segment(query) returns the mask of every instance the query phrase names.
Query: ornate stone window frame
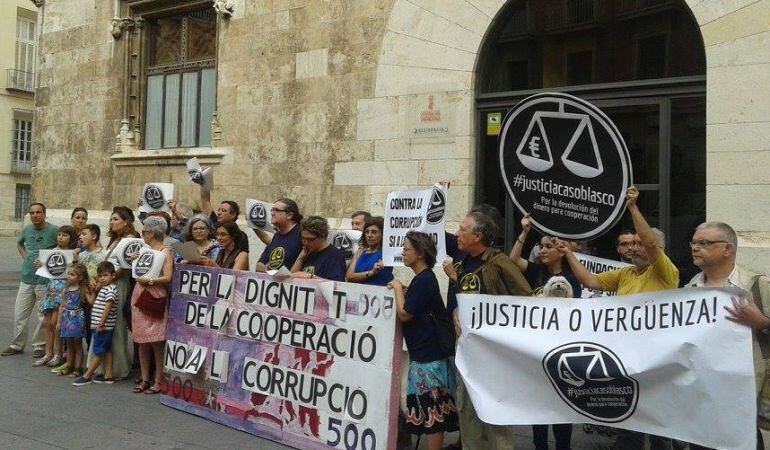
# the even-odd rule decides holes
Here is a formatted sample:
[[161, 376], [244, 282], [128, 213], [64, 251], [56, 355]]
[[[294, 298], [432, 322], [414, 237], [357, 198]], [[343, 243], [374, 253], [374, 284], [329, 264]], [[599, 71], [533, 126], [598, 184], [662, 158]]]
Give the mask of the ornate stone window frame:
[[[111, 158], [116, 166], [178, 165], [184, 165], [187, 158], [194, 156], [204, 157], [209, 164], [220, 164], [231, 155], [233, 149], [221, 148], [221, 130], [216, 119], [217, 109], [215, 100], [214, 118], [212, 122], [212, 140], [211, 147], [165, 149], [161, 150], [144, 150], [142, 143], [144, 132], [143, 120], [146, 100], [145, 96], [147, 79], [149, 42], [145, 25], [149, 19], [166, 15], [197, 10], [206, 7], [214, 8], [215, 2], [211, 0], [183, 0], [179, 1], [159, 0], [116, 0], [116, 15], [111, 21], [111, 32], [116, 41], [116, 46], [121, 47], [124, 60], [123, 90], [122, 94], [123, 114], [120, 130], [116, 138], [115, 153]], [[217, 19], [217, 39], [223, 16], [220, 12]], [[217, 42], [217, 55], [220, 47]]]

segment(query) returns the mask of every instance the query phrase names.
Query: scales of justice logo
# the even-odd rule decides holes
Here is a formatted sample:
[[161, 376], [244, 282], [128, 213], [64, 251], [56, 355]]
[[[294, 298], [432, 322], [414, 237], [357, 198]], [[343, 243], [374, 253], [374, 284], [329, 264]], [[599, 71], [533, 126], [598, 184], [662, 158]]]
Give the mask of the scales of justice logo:
[[637, 380], [629, 376], [620, 358], [608, 348], [599, 344], [588, 342], [572, 342], [552, 349], [543, 359], [542, 364], [548, 378], [563, 401], [580, 414], [600, 422], [613, 423], [623, 421], [633, 414], [638, 403], [639, 387]]
[[153, 184], [149, 184], [145, 189], [144, 194], [144, 199], [149, 206], [154, 209], [159, 209], [163, 207], [166, 202], [162, 189], [158, 186]]
[[125, 246], [122, 257], [123, 257], [123, 260], [127, 262], [133, 254], [138, 253], [145, 245], [141, 242], [137, 241], [133, 241]]
[[433, 225], [439, 224], [444, 218], [446, 207], [446, 197], [443, 190], [434, 187], [431, 197], [426, 216], [427, 222]]
[[137, 261], [137, 266], [135, 271], [137, 276], [141, 277], [147, 275], [150, 271], [152, 267], [154, 262], [155, 256], [152, 252], [145, 252], [140, 255]]
[[343, 257], [347, 260], [352, 258], [354, 251], [354, 242], [346, 233], [342, 232], [338, 232], [334, 234], [331, 242], [333, 246], [339, 250], [343, 255]]
[[260, 228], [264, 228], [267, 224], [267, 212], [263, 204], [259, 203], [255, 203], [252, 207], [249, 212], [249, 219], [256, 227]]
[[64, 274], [67, 268], [67, 264], [65, 255], [60, 252], [53, 252], [47, 257], [45, 264], [46, 268], [50, 275], [56, 277], [60, 276]]

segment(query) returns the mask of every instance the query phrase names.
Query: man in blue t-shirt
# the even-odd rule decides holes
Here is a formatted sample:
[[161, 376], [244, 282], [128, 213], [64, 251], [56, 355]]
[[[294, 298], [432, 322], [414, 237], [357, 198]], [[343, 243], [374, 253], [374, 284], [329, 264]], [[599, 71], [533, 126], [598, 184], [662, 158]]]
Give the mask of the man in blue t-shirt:
[[[32, 203], [28, 211], [31, 224], [24, 227], [17, 241], [18, 250], [23, 260], [20, 281], [14, 308], [14, 336], [8, 348], [3, 351], [0, 356], [7, 356], [22, 353], [27, 341], [27, 329], [28, 321], [33, 309], [39, 299], [45, 295], [45, 288], [49, 280], [36, 275], [34, 265], [39, 256], [39, 250], [56, 248], [57, 239], [57, 227], [46, 222], [46, 207], [41, 203]], [[42, 318], [38, 311], [39, 321], [33, 336], [33, 357], [38, 358], [43, 356], [43, 349], [45, 344], [41, 328]]]
[[329, 226], [327, 220], [318, 216], [310, 216], [301, 222], [301, 235], [302, 249], [291, 270], [293, 278], [321, 278], [336, 281], [345, 281], [346, 263], [343, 253], [328, 242]]
[[291, 269], [302, 249], [300, 238], [300, 228], [299, 224], [302, 219], [297, 203], [289, 198], [281, 198], [275, 202], [270, 211], [271, 217], [271, 223], [277, 232], [271, 237], [267, 233], [255, 229], [255, 233], [266, 243], [266, 247], [255, 267], [256, 272], [265, 272], [269, 270], [276, 270], [283, 266]]

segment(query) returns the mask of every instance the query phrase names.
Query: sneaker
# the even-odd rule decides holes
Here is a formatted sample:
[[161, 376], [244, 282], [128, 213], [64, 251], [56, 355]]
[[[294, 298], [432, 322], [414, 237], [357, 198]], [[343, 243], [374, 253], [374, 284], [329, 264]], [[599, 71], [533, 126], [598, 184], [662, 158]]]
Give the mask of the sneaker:
[[12, 347], [8, 347], [7, 349], [3, 350], [0, 354], [0, 356], [9, 356], [18, 354], [22, 354], [22, 350]]
[[62, 364], [63, 360], [60, 356], [57, 355], [52, 358], [46, 363], [46, 366], [51, 368], [60, 366]]
[[72, 384], [72, 385], [78, 387], [87, 385], [92, 383], [92, 381], [90, 378], [86, 378], [83, 376], [79, 376]]
[[45, 354], [45, 350], [43, 349], [35, 349], [32, 354], [33, 358], [42, 358]]
[[70, 368], [69, 363], [68, 365], [65, 361], [64, 363], [52, 369], [51, 372], [52, 373], [56, 374], [69, 372]]
[[34, 361], [32, 364], [33, 367], [40, 367], [46, 365], [51, 359], [51, 357], [45, 356], [42, 357]]

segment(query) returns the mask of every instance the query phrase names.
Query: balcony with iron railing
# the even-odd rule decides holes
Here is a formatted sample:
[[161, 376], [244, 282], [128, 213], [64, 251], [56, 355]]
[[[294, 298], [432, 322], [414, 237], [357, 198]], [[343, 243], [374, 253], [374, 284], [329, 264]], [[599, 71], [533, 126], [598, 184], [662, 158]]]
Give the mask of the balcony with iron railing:
[[556, 31], [566, 31], [569, 29], [584, 29], [599, 24], [604, 17], [606, 8], [604, 0], [566, 0], [546, 10], [546, 30], [551, 32]]
[[34, 93], [35, 89], [35, 72], [27, 72], [15, 69], [7, 69], [7, 89], [24, 92]]
[[12, 150], [11, 155], [11, 173], [18, 174], [31, 174], [32, 161], [28, 159], [20, 158], [18, 152]]

